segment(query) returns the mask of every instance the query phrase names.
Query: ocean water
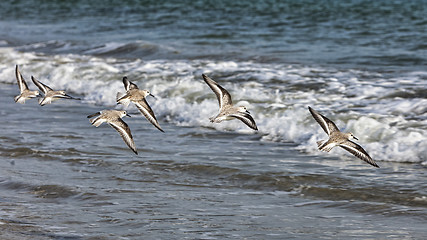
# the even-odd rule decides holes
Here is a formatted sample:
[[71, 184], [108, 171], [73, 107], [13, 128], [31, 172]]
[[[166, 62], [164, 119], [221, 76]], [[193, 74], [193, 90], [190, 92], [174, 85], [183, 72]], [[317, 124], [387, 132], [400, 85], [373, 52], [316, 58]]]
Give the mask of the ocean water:
[[[344, 239], [421, 239], [427, 237], [427, 44], [427, 1], [212, 1], [195, 1], [1, 1], [0, 6], [0, 116], [4, 127], [0, 134], [0, 238], [5, 239]], [[317, 151], [316, 142], [327, 136], [307, 111], [309, 105], [334, 121], [341, 130], [353, 132], [361, 144], [381, 168], [374, 168], [339, 148], [327, 153]], [[200, 76], [203, 72], [230, 91], [235, 104], [247, 106], [260, 129], [256, 133], [238, 120], [214, 124], [208, 120], [217, 113], [218, 105], [215, 96]], [[36, 88], [30, 79], [32, 75], [55, 89], [64, 89], [82, 101], [59, 100], [42, 108], [34, 98], [21, 105], [12, 100], [19, 93], [13, 69], [18, 65], [31, 90]], [[147, 99], [165, 133], [158, 131], [131, 105], [126, 108], [115, 103], [116, 93], [125, 91], [121, 80], [123, 76], [155, 95]], [[97, 128], [91, 126], [86, 116], [104, 109], [126, 109], [133, 117], [124, 119], [131, 129], [139, 154], [134, 156], [114, 129], [105, 124]]]

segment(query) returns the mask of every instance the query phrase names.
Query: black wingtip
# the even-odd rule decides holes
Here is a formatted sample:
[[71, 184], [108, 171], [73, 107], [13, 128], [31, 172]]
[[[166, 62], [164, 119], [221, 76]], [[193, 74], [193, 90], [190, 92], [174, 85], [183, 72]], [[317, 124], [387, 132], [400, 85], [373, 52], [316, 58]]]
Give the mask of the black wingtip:
[[158, 130], [164, 133], [164, 130], [159, 126], [154, 125]]
[[126, 88], [128, 80], [127, 81], [127, 76], [124, 76], [122, 80], [123, 83], [125, 87]]
[[87, 118], [91, 118], [96, 116], [101, 114], [99, 113], [101, 112], [98, 112], [87, 116]]

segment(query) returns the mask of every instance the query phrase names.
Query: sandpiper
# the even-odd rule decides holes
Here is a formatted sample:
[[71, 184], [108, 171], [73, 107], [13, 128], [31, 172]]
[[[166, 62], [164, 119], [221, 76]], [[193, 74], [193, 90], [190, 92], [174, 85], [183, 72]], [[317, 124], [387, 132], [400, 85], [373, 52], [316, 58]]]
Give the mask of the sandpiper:
[[232, 105], [232, 101], [231, 96], [227, 90], [222, 87], [217, 83], [206, 75], [202, 74], [204, 80], [212, 90], [215, 94], [218, 100], [220, 109], [218, 114], [214, 117], [209, 118], [211, 122], [219, 123], [225, 120], [231, 120], [236, 118], [240, 120], [244, 123], [249, 127], [255, 130], [259, 130], [258, 129], [254, 120], [250, 114], [246, 107], [242, 106], [237, 107]]
[[136, 148], [130, 129], [126, 123], [121, 119], [122, 117], [126, 116], [130, 117], [130, 115], [128, 115], [126, 111], [112, 110], [104, 110], [88, 116], [86, 117], [89, 118], [94, 118], [89, 120], [93, 126], [98, 127], [104, 122], [106, 122], [116, 130], [121, 136], [124, 141], [131, 150], [136, 154], [138, 154]]
[[49, 104], [53, 101], [61, 98], [78, 100], [82, 100], [79, 98], [75, 98], [70, 96], [65, 93], [65, 91], [55, 91], [48, 86], [42, 83], [32, 76], [31, 77], [31, 78], [34, 84], [43, 92], [44, 96], [44, 97], [39, 99], [39, 104], [42, 106], [46, 105], [44, 104]]
[[315, 120], [317, 121], [324, 131], [328, 134], [329, 138], [328, 140], [322, 140], [317, 142], [318, 148], [321, 151], [331, 152], [329, 151], [336, 146], [339, 146], [350, 152], [350, 153], [364, 161], [374, 166], [380, 168], [376, 163], [363, 148], [349, 139], [354, 139], [359, 140], [351, 132], [347, 133], [341, 132], [333, 122], [310, 107], [308, 107], [310, 112]]
[[155, 116], [153, 111], [149, 105], [145, 98], [149, 96], [155, 97], [147, 90], [140, 90], [137, 85], [129, 81], [126, 76], [123, 78], [123, 82], [126, 92], [123, 96], [119, 91], [116, 99], [118, 104], [122, 104], [127, 107], [131, 101], [133, 102], [141, 113], [145, 116], [146, 119], [150, 122], [158, 129], [162, 132], [164, 132], [160, 126]]
[[18, 65], [16, 65], [15, 72], [17, 82], [20, 90], [20, 94], [14, 97], [15, 102], [19, 103], [24, 104], [26, 99], [28, 99], [36, 97], [40, 94], [39, 93], [37, 90], [33, 91], [30, 91], [26, 82], [19, 70]]

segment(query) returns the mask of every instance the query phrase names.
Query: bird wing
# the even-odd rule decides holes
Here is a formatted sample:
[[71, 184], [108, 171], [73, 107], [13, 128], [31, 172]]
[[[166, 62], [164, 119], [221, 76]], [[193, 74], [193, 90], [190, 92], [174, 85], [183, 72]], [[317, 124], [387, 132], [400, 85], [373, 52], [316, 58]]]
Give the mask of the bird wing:
[[28, 90], [28, 86], [25, 81], [22, 75], [19, 70], [18, 65], [16, 65], [15, 73], [17, 82], [19, 86], [19, 88], [21, 93], [26, 90]]
[[339, 131], [339, 130], [335, 124], [329, 119], [319, 113], [315, 110], [310, 107], [309, 106], [309, 110], [313, 117], [319, 124], [325, 132], [329, 135], [331, 135], [332, 132]]
[[53, 95], [52, 94], [52, 98], [61, 98], [68, 99], [81, 100], [80, 98], [76, 98], [66, 94], [58, 93]]
[[128, 91], [132, 89], [138, 89], [137, 85], [129, 81], [127, 77], [125, 77], [127, 76], [123, 77], [123, 83], [126, 91]]
[[31, 78], [34, 84], [46, 95], [48, 91], [54, 91], [51, 88], [37, 80], [35, 77], [31, 76]]
[[117, 119], [116, 121], [112, 121], [108, 123], [119, 133], [126, 144], [135, 154], [138, 154], [136, 148], [130, 129], [126, 123], [121, 119]]
[[246, 113], [237, 113], [235, 114], [231, 114], [228, 116], [234, 117], [240, 120], [244, 123], [249, 127], [252, 129], [257, 130], [258, 130], [257, 126], [254, 120], [251, 115], [250, 115]]
[[221, 109], [226, 105], [231, 105], [232, 103], [232, 101], [231, 96], [227, 90], [222, 87], [217, 83], [206, 75], [204, 74], [202, 74], [202, 76], [204, 80], [212, 90], [215, 94], [219, 103], [220, 109]]
[[134, 102], [134, 103], [141, 113], [145, 116], [147, 120], [153, 124], [156, 128], [163, 132], [164, 132], [161, 128], [155, 116], [153, 111], [145, 99], [141, 99], [143, 100], [135, 101]]
[[87, 116], [87, 118], [90, 118], [101, 115], [101, 112], [98, 112]]
[[345, 142], [340, 144], [339, 146], [350, 152], [350, 153], [373, 166], [380, 168], [379, 167], [376, 163], [363, 148], [359, 145], [349, 140]]

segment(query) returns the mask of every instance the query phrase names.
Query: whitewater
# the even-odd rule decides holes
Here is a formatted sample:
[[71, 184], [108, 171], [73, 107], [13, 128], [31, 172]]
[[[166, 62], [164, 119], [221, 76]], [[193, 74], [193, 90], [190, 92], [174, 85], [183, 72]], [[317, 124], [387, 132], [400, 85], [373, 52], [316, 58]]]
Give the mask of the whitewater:
[[[421, 71], [400, 72], [399, 74], [360, 69], [344, 69], [314, 65], [267, 63], [260, 63], [252, 61], [190, 60], [159, 59], [151, 60], [129, 59], [78, 54], [57, 54], [49, 55], [37, 52], [22, 52], [10, 47], [1, 47], [0, 52], [0, 83], [16, 84], [14, 73], [15, 64], [20, 66], [22, 74], [32, 89], [36, 87], [29, 81], [31, 74], [55, 89], [63, 89], [83, 97], [82, 103], [120, 109], [123, 106], [116, 106], [115, 99], [117, 92], [123, 92], [122, 77], [126, 76], [141, 88], [150, 90], [156, 97], [148, 100], [159, 120], [185, 127], [203, 127], [216, 129], [220, 131], [236, 131], [243, 134], [259, 134], [260, 141], [293, 143], [296, 150], [312, 154], [325, 155], [316, 149], [316, 141], [327, 138], [325, 134], [310, 115], [306, 107], [311, 106], [335, 122], [341, 130], [352, 132], [359, 138], [359, 142], [365, 149], [379, 164], [383, 161], [416, 163], [427, 164], [427, 100], [424, 88], [427, 84], [427, 72]], [[234, 104], [247, 106], [258, 125], [259, 132], [255, 133], [239, 121], [231, 121], [218, 124], [209, 123], [208, 118], [216, 114], [218, 110], [218, 104], [214, 95], [201, 78], [202, 72], [215, 80], [231, 93]], [[351, 155], [335, 149], [329, 154], [343, 158], [355, 158]], [[127, 110], [137, 112], [135, 107], [130, 106]], [[123, 46], [112, 44], [115, 49]]]

